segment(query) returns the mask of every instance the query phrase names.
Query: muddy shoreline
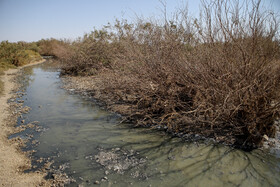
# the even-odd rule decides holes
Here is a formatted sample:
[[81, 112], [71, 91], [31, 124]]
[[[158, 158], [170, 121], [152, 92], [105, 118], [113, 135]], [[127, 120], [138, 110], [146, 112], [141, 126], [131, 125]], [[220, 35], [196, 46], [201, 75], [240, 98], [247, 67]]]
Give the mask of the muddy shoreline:
[[[66, 175], [63, 174], [62, 171], [55, 171], [50, 169], [51, 161], [44, 162], [44, 164], [40, 169], [32, 170], [33, 165], [32, 154], [35, 150], [23, 151], [22, 150], [26, 145], [29, 139], [23, 139], [17, 136], [10, 138], [11, 135], [22, 132], [27, 129], [34, 129], [37, 133], [41, 130], [38, 125], [38, 121], [31, 122], [26, 125], [23, 115], [28, 113], [32, 109], [29, 107], [24, 105], [24, 100], [21, 98], [26, 95], [25, 91], [22, 87], [20, 78], [22, 73], [20, 69], [30, 66], [40, 64], [47, 60], [43, 60], [32, 63], [18, 68], [5, 71], [5, 75], [1, 77], [4, 83], [4, 91], [2, 95], [0, 95], [0, 102], [1, 106], [0, 111], [0, 129], [1, 127], [0, 136], [0, 186], [47, 186], [45, 187], [54, 186], [62, 186], [69, 181]], [[53, 172], [52, 179], [46, 179], [51, 170], [52, 174]], [[27, 135], [32, 139], [33, 134]]]
[[[63, 75], [61, 78], [63, 83], [63, 88], [71, 92], [75, 92], [75, 93], [88, 96], [93, 98], [97, 100], [100, 105], [101, 106], [112, 112], [117, 113], [123, 116], [124, 120], [122, 121], [127, 121], [128, 117], [137, 115], [136, 111], [133, 105], [125, 102], [120, 102], [111, 96], [112, 94], [104, 92], [102, 87], [103, 83], [102, 77], [105, 75], [98, 76], [94, 76], [84, 77]], [[150, 128], [166, 131], [166, 133], [170, 134], [177, 137], [181, 138], [185, 141], [193, 142], [200, 141], [210, 142], [214, 144], [222, 144], [236, 148], [239, 148], [239, 146], [234, 144], [229, 141], [224, 141], [222, 140], [204, 136], [199, 134], [189, 134], [185, 132], [181, 132], [177, 133], [172, 131], [167, 128], [157, 125], [158, 126], [147, 127]], [[275, 152], [280, 155], [280, 120], [274, 122], [276, 130], [276, 134], [274, 138], [269, 137], [265, 135], [263, 139], [264, 139], [263, 146], [259, 149], [269, 149], [273, 152]], [[240, 148], [246, 151], [251, 151], [253, 147], [242, 147]], [[131, 123], [134, 121], [128, 121]], [[122, 97], [127, 97], [126, 95]]]
[[[16, 80], [21, 68], [7, 70], [2, 77], [4, 84], [4, 93], [0, 97], [0, 102], [1, 106], [0, 111], [0, 129], [1, 127], [0, 136], [0, 186], [49, 186], [49, 184], [44, 178], [45, 174], [41, 172], [37, 171], [32, 173], [24, 173], [24, 169], [25, 170], [31, 167], [31, 161], [29, 157], [29, 152], [21, 152], [21, 148], [24, 144], [24, 141], [19, 138], [8, 139], [9, 135], [16, 133], [22, 130], [24, 130], [19, 127], [15, 127], [17, 123], [17, 118], [23, 113], [28, 111], [28, 109], [22, 106], [22, 103], [18, 103], [15, 98], [19, 97], [23, 93], [19, 92], [19, 85]], [[46, 60], [42, 60], [28, 65], [28, 66], [42, 63]]]

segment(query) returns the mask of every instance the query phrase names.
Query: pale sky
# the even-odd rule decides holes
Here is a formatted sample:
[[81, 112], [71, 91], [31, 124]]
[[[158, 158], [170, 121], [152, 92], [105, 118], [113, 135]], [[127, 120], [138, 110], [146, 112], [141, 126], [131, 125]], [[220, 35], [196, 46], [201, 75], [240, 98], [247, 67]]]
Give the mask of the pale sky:
[[[7, 40], [11, 42], [22, 41], [37, 41], [43, 38], [72, 39], [82, 36], [86, 33], [92, 31], [94, 27], [100, 29], [109, 22], [113, 22], [116, 18], [132, 20], [137, 16], [150, 17], [158, 17], [161, 13], [161, 4], [159, 0], [0, 0], [0, 41]], [[181, 6], [187, 0], [166, 0], [167, 6], [167, 11], [170, 15], [176, 8]], [[188, 2], [189, 10], [192, 14], [197, 16], [199, 11], [199, 0], [189, 0]], [[280, 0], [263, 0], [267, 3], [272, 4], [274, 9], [279, 10]]]

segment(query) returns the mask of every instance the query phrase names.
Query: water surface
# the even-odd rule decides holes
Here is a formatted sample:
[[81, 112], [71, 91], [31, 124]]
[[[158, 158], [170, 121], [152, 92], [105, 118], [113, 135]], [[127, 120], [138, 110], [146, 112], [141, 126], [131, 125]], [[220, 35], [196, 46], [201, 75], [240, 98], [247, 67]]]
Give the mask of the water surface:
[[[31, 107], [31, 112], [23, 116], [26, 124], [35, 121], [39, 121], [40, 133], [30, 129], [16, 135], [27, 138], [28, 132], [34, 135], [29, 142], [39, 142], [35, 145], [30, 143], [26, 149], [36, 149], [32, 159], [49, 158], [54, 162], [51, 167], [63, 169], [69, 177], [73, 177], [77, 181], [67, 186], [76, 186], [80, 184], [87, 186], [95, 186], [94, 181], [99, 180], [101, 186], [280, 186], [280, 162], [279, 155], [260, 150], [255, 150], [251, 152], [245, 152], [225, 146], [206, 143], [192, 143], [184, 142], [178, 138], [170, 136], [163, 132], [140, 128], [132, 128], [130, 124], [119, 124], [119, 116], [108, 112], [100, 107], [92, 98], [72, 93], [61, 88], [62, 84], [59, 75], [59, 69], [51, 68], [49, 62], [43, 64], [25, 68], [22, 80], [27, 94], [22, 98], [25, 100], [24, 105]], [[100, 153], [118, 155], [128, 167], [121, 171], [116, 160], [107, 160], [110, 166], [102, 166], [96, 158], [103, 155]], [[105, 180], [101, 181], [106, 176]]]

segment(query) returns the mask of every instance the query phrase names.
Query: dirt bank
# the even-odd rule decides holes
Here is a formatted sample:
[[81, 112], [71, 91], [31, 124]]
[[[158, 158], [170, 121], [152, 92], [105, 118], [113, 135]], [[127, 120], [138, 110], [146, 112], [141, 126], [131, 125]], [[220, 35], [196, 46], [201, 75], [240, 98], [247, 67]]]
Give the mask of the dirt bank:
[[[23, 173], [23, 171], [31, 166], [31, 162], [27, 155], [27, 153], [23, 153], [20, 148], [21, 143], [21, 139], [13, 140], [9, 140], [7, 137], [17, 131], [15, 127], [16, 121], [17, 120], [16, 115], [17, 110], [13, 103], [8, 103], [8, 100], [16, 96], [14, 92], [17, 88], [17, 85], [14, 80], [18, 72], [22, 67], [17, 69], [11, 69], [5, 72], [5, 75], [1, 76], [4, 83], [4, 93], [0, 97], [0, 146], [0, 186], [50, 186], [44, 179], [44, 174], [39, 172], [33, 173]], [[44, 60], [41, 61], [26, 65], [28, 66], [44, 62]]]
[[[106, 82], [111, 81], [107, 79], [111, 75], [106, 75], [106, 71], [97, 75], [84, 77], [78, 76], [70, 76], [64, 75], [62, 79], [64, 83], [64, 88], [70, 91], [89, 96], [93, 97], [99, 101], [110, 111], [118, 113], [122, 115], [125, 121], [133, 123], [137, 120], [138, 116], [140, 116], [139, 109], [133, 101], [135, 100], [134, 95], [127, 93], [122, 92], [118, 93], [119, 89], [108, 89]], [[221, 130], [220, 133], [216, 133], [215, 136], [207, 135], [209, 134], [201, 132], [206, 129], [200, 128], [194, 129], [193, 125], [188, 127], [190, 128], [183, 131], [175, 132], [177, 131], [173, 129], [169, 130], [167, 127], [159, 125], [154, 125], [150, 128], [163, 129], [172, 134], [182, 138], [189, 141], [193, 141], [209, 139], [214, 142], [218, 143], [222, 143], [227, 145], [234, 146], [234, 134], [226, 131]], [[274, 122], [276, 133], [276, 137], [269, 137], [266, 135], [264, 135], [263, 142], [263, 146], [258, 147], [261, 148], [269, 149], [276, 152], [279, 156], [280, 152], [280, 119]], [[155, 119], [151, 119], [155, 121], [155, 124], [159, 124]], [[251, 150], [249, 146], [249, 148], [245, 150]], [[115, 92], [109, 91], [111, 90]], [[239, 148], [238, 146], [235, 147]], [[121, 79], [121, 77], [118, 78]]]

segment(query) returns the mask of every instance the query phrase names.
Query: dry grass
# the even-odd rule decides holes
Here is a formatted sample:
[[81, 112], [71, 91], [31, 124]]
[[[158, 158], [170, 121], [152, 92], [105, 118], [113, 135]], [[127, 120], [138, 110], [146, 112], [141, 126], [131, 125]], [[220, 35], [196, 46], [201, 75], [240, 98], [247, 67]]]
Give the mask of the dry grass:
[[[131, 110], [127, 115], [127, 119], [139, 125], [146, 126], [160, 125], [173, 132], [182, 132], [190, 134], [198, 134], [241, 147], [256, 147], [262, 144], [263, 135], [273, 136], [275, 132], [273, 123], [279, 117], [280, 105], [279, 89], [280, 73], [278, 25], [279, 20], [276, 15], [261, 8], [260, 1], [246, 1], [244, 5], [224, 0], [207, 2], [203, 2], [202, 18], [198, 19], [190, 18], [187, 13], [187, 9], [179, 10], [172, 21], [164, 20], [164, 24], [141, 20], [134, 24], [129, 24], [125, 21], [121, 22], [118, 21], [107, 30], [95, 31], [72, 44], [71, 52], [72, 56], [64, 59], [63, 73], [67, 74], [88, 76], [93, 75], [100, 76], [104, 85], [100, 91], [107, 96], [105, 100], [110, 103], [131, 105]], [[240, 6], [247, 6], [247, 9]]]
[[2, 80], [0, 80], [0, 95], [2, 95], [4, 91], [4, 84]]
[[9, 69], [10, 68], [15, 68], [15, 66], [10, 64], [6, 62], [0, 62], [0, 91], [0, 95], [3, 94], [4, 90], [4, 83], [1, 79], [1, 76], [5, 74], [5, 71]]

